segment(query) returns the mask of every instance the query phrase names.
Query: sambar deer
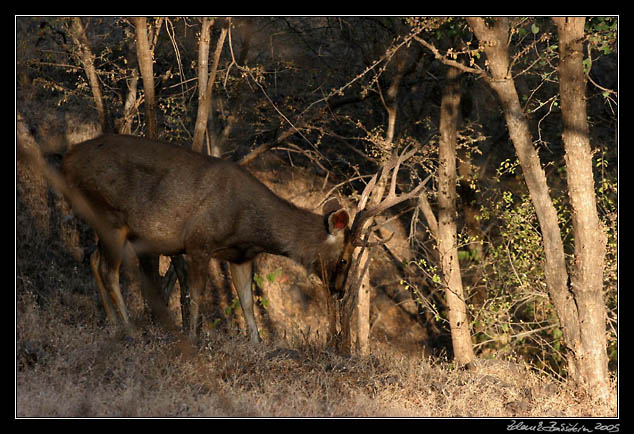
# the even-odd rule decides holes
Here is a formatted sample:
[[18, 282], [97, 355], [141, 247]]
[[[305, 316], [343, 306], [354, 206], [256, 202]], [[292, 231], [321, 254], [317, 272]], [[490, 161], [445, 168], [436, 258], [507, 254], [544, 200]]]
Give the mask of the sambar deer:
[[[91, 257], [91, 264], [109, 319], [116, 321], [117, 315], [127, 327], [130, 322], [120, 289], [118, 272], [126, 248], [132, 247], [137, 255], [172, 255], [185, 254], [187, 262], [187, 282], [190, 290], [189, 323], [184, 325], [192, 339], [196, 338], [199, 321], [201, 294], [205, 287], [209, 263], [212, 257], [228, 261], [232, 279], [243, 310], [250, 339], [258, 343], [260, 339], [253, 311], [252, 284], [252, 259], [263, 252], [286, 256], [314, 271], [332, 292], [340, 291], [344, 284], [354, 247], [361, 244], [359, 234], [349, 228], [350, 216], [336, 199], [330, 199], [323, 205], [323, 216], [300, 208], [276, 195], [248, 172], [233, 162], [202, 155], [172, 144], [126, 135], [105, 135], [76, 145], [65, 157], [62, 169], [69, 199], [78, 213], [93, 226], [99, 239], [99, 247]], [[380, 206], [358, 213], [365, 220], [388, 208]], [[413, 191], [387, 204], [391, 206], [414, 195]], [[352, 227], [363, 227], [357, 218]]]

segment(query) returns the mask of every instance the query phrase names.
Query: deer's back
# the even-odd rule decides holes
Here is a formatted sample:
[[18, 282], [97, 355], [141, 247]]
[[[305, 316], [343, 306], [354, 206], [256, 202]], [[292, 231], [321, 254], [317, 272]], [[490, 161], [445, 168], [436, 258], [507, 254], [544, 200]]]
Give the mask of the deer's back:
[[242, 242], [240, 236], [266, 236], [259, 227], [259, 220], [263, 218], [253, 204], [256, 200], [260, 203], [270, 201], [284, 203], [252, 176], [232, 162], [205, 156], [170, 144], [131, 136], [107, 135], [76, 145], [64, 158], [63, 173], [69, 184], [87, 199], [97, 214], [106, 218], [113, 227], [127, 226], [132, 237], [143, 239], [150, 244], [157, 244], [154, 250], [163, 252], [183, 250], [187, 237], [195, 236], [202, 243], [213, 244], [217, 248]]

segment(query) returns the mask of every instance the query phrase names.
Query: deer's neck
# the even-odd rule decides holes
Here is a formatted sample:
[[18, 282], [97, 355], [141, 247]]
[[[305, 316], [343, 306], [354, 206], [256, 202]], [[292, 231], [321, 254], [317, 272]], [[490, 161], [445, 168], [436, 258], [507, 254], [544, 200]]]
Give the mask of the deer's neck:
[[324, 248], [334, 241], [328, 233], [322, 216], [299, 208], [290, 208], [286, 224], [280, 226], [276, 237], [282, 248], [282, 254], [306, 266], [315, 261]]

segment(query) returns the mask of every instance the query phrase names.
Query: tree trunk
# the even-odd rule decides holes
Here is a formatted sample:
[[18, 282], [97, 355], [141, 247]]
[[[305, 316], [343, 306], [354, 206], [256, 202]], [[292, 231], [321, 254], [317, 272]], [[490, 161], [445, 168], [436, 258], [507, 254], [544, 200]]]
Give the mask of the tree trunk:
[[568, 301], [578, 312], [578, 322], [569, 324], [568, 328], [578, 328], [576, 335], [580, 339], [569, 342], [572, 352], [569, 358], [569, 370], [574, 380], [593, 395], [605, 401], [609, 396], [608, 363], [606, 348], [606, 316], [603, 298], [603, 264], [607, 239], [597, 213], [588, 125], [586, 118], [586, 105], [585, 94], [586, 86], [583, 64], [584, 17], [569, 18], [553, 18], [558, 28], [560, 58], [559, 73], [563, 131], [562, 138], [564, 143], [569, 195], [571, 203], [575, 245], [575, 260], [571, 278], [571, 288], [575, 302]]
[[[223, 26], [215, 50], [211, 73], [208, 72], [208, 63], [210, 40], [210, 30], [215, 20], [204, 17], [202, 24], [201, 35], [199, 45], [199, 64], [198, 75], [199, 85], [198, 87], [199, 93], [197, 119], [196, 120], [192, 149], [197, 152], [201, 152], [203, 147], [203, 142], [207, 128], [212, 99], [212, 92], [220, 56], [228, 30], [229, 18]], [[218, 154], [212, 150], [212, 154]]]
[[121, 134], [132, 134], [132, 125], [135, 113], [138, 108], [137, 92], [139, 77], [137, 56], [136, 53], [136, 44], [134, 40], [126, 38], [126, 51], [125, 56], [126, 62], [131, 69], [130, 72], [130, 78], [126, 80], [128, 92], [124, 102], [122, 117], [115, 122], [117, 131]]
[[545, 278], [549, 293], [561, 322], [563, 333], [569, 343], [577, 339], [578, 332], [566, 325], [576, 322], [577, 313], [571, 306], [569, 302], [572, 298], [567, 285], [568, 276], [566, 267], [563, 244], [558, 223], [557, 214], [549, 194], [545, 173], [540, 164], [539, 156], [533, 145], [527, 117], [521, 108], [517, 92], [510, 74], [510, 64], [507, 44], [509, 27], [507, 18], [497, 18], [493, 28], [489, 28], [482, 18], [466, 18], [484, 49], [488, 59], [491, 77], [488, 82], [497, 95], [503, 110], [509, 134], [515, 148], [538, 219], [542, 233], [545, 253]]
[[510, 65], [507, 42], [508, 38], [508, 18], [497, 18], [494, 28], [489, 28], [482, 18], [467, 18], [468, 21], [484, 48], [487, 56], [492, 77], [488, 82], [499, 98], [505, 117], [509, 134], [514, 145], [540, 225], [543, 234], [546, 260], [545, 271], [546, 282], [552, 295], [561, 302], [567, 297], [567, 276], [563, 246], [556, 211], [549, 194], [545, 173], [542, 169], [537, 151], [533, 146], [527, 117], [522, 110], [512, 77], [510, 75]]
[[120, 121], [119, 134], [131, 134], [132, 130], [132, 123], [135, 112], [137, 100], [138, 72], [135, 67], [132, 71], [132, 75], [128, 83], [128, 94], [125, 101], [123, 109], [123, 115]]
[[353, 312], [355, 316], [355, 331], [356, 339], [354, 349], [359, 356], [369, 355], [370, 314], [370, 308], [371, 288], [370, 283], [369, 268], [372, 258], [372, 254], [371, 249], [362, 248], [353, 256], [359, 265], [359, 272], [362, 280], [358, 286], [358, 292], [356, 295], [356, 302], [351, 308], [352, 312], [343, 311], [351, 317]]
[[105, 106], [100, 88], [99, 81], [94, 63], [94, 55], [91, 50], [89, 42], [85, 33], [84, 27], [80, 17], [74, 17], [71, 24], [70, 33], [74, 43], [78, 50], [80, 59], [90, 83], [91, 89], [96, 106], [98, 114], [99, 121], [103, 132], [108, 132], [112, 130], [108, 117], [108, 114]]
[[153, 56], [149, 44], [147, 30], [147, 22], [146, 17], [135, 17], [134, 21], [136, 29], [137, 39], [137, 54], [139, 67], [143, 81], [143, 85], [145, 97], [146, 118], [147, 130], [147, 138], [154, 139], [158, 138], [157, 124], [156, 105], [154, 89], [153, 64]]
[[[586, 223], [585, 218], [590, 219], [587, 229], [591, 237], [598, 238], [590, 244], [581, 240], [575, 243], [576, 265], [573, 287], [569, 288], [563, 245], [555, 208], [549, 195], [545, 174], [541, 167], [537, 152], [533, 146], [527, 119], [521, 108], [510, 70], [507, 42], [509, 27], [507, 18], [497, 18], [493, 27], [488, 27], [482, 18], [466, 18], [484, 49], [488, 59], [491, 76], [488, 82], [497, 94], [505, 114], [507, 126], [523, 171], [531, 199], [535, 208], [544, 240], [545, 262], [545, 277], [550, 297], [559, 318], [565, 343], [571, 352], [568, 362], [569, 375], [573, 380], [591, 387], [602, 387], [597, 391], [601, 398], [605, 396], [606, 381], [598, 378], [607, 379], [607, 362], [605, 358], [605, 346], [597, 345], [597, 340], [605, 339], [605, 307], [596, 299], [602, 295], [593, 280], [601, 282], [605, 237], [598, 227], [592, 185], [592, 174], [587, 131], [587, 127], [578, 123], [585, 123], [585, 101], [583, 107], [575, 105], [570, 98], [583, 100], [585, 87], [580, 88], [578, 80], [571, 88], [563, 76], [570, 74], [567, 64], [568, 48], [562, 58], [564, 64], [559, 68], [562, 74], [562, 106], [568, 105], [566, 116], [570, 115], [577, 120], [564, 119], [564, 139], [566, 143], [566, 160], [568, 168], [570, 195], [573, 203], [575, 228], [581, 229]], [[585, 136], [586, 144], [567, 145]], [[576, 43], [579, 57], [581, 40], [573, 38]], [[590, 371], [595, 372], [591, 379], [586, 377]], [[594, 212], [594, 222], [588, 216]], [[565, 39], [561, 45], [571, 43]], [[588, 353], [584, 353], [584, 348], [592, 350]], [[598, 329], [602, 330], [598, 339]]]
[[[350, 268], [347, 280], [344, 300], [338, 301], [339, 311], [340, 336], [335, 338], [338, 351], [343, 354], [350, 354], [355, 353], [362, 356], [369, 354], [369, 312], [370, 290], [368, 269], [371, 261], [371, 249], [365, 248], [357, 248], [353, 255], [353, 263]], [[336, 332], [336, 327], [331, 324], [330, 333]]]
[[438, 182], [438, 203], [439, 207], [438, 224], [438, 247], [446, 290], [446, 298], [449, 311], [448, 313], [451, 332], [454, 357], [458, 364], [464, 365], [473, 360], [474, 354], [472, 345], [461, 277], [457, 246], [456, 209], [456, 158], [457, 124], [460, 99], [459, 70], [450, 67], [447, 76], [448, 82], [443, 92], [441, 104]]
[[203, 142], [207, 125], [208, 116], [210, 105], [207, 99], [208, 63], [210, 40], [210, 30], [215, 20], [204, 16], [201, 25], [201, 31], [199, 43], [198, 64], [198, 105], [197, 116], [194, 131], [194, 136], [192, 149], [197, 152], [202, 152], [203, 146]]

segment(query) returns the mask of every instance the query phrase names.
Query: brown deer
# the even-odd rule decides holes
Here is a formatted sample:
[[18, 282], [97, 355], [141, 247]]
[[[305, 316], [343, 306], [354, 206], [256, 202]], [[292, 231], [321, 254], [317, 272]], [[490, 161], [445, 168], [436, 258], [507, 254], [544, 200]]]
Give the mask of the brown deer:
[[[109, 319], [117, 322], [117, 317], [128, 327], [130, 322], [119, 286], [119, 268], [129, 247], [138, 255], [174, 255], [185, 254], [187, 262], [187, 283], [190, 291], [189, 322], [185, 325], [191, 338], [197, 335], [201, 294], [205, 286], [209, 262], [212, 257], [229, 261], [232, 278], [245, 316], [249, 337], [254, 342], [260, 341], [253, 310], [252, 288], [252, 260], [260, 253], [265, 252], [289, 257], [317, 274], [332, 293], [341, 291], [347, 275], [354, 247], [362, 244], [360, 230], [365, 220], [414, 195], [423, 184], [406, 195], [392, 196], [371, 209], [359, 211], [351, 230], [349, 213], [334, 198], [323, 205], [323, 216], [304, 210], [277, 196], [251, 174], [233, 162], [205, 156], [171, 144], [127, 135], [105, 135], [76, 145], [65, 157], [62, 167], [66, 195], [77, 213], [91, 224], [99, 239], [99, 247], [91, 257], [91, 265]], [[407, 156], [403, 154], [389, 166], [396, 172], [401, 161]], [[367, 188], [364, 194], [366, 200], [371, 188]], [[394, 192], [395, 176], [390, 192]]]

